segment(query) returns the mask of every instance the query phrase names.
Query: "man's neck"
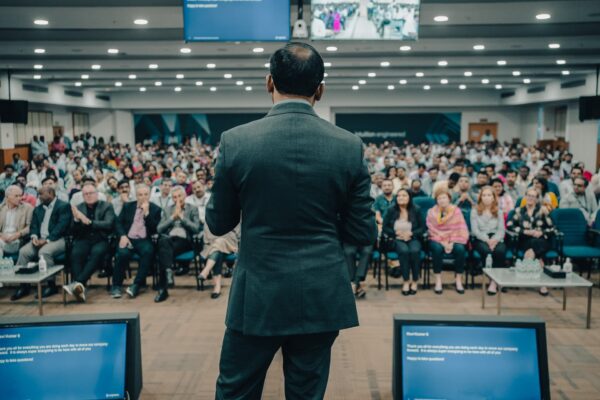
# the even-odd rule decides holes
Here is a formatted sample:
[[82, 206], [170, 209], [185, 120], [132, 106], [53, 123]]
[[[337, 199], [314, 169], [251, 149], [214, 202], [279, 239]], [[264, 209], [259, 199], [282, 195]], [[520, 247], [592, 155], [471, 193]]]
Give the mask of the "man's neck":
[[393, 194], [384, 194], [384, 197], [389, 200], [393, 197]]
[[7, 201], [8, 208], [12, 210], [13, 209], [14, 209], [18, 207], [18, 205], [14, 205], [8, 202]]

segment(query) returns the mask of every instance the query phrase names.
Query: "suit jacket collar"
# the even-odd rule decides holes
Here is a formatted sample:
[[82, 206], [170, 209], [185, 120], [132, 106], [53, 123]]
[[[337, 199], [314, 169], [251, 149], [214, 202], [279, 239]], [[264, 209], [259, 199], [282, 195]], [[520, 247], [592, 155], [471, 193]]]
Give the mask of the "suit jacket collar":
[[266, 116], [267, 117], [290, 113], [300, 113], [314, 116], [318, 117], [314, 110], [312, 106], [307, 103], [298, 101], [283, 101], [285, 102], [278, 103], [274, 105]]

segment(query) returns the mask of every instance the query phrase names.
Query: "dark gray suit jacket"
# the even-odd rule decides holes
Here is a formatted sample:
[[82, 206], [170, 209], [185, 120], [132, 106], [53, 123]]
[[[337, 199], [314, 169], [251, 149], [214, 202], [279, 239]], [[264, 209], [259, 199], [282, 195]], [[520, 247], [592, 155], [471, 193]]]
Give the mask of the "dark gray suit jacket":
[[377, 233], [370, 194], [370, 178], [363, 157], [363, 145], [360, 138], [319, 118], [308, 104], [294, 102], [275, 105], [265, 118], [230, 130], [222, 134], [210, 203], [207, 207], [206, 221], [213, 234], [222, 235], [232, 230], [242, 218], [240, 250], [229, 299], [226, 325], [245, 334], [264, 336], [289, 335], [334, 331], [359, 325], [356, 308], [341, 242], [359, 245], [370, 245], [375, 242]]
[[[116, 219], [113, 207], [109, 202], [98, 200], [94, 213], [95, 214], [91, 225], [83, 225], [82, 223], [72, 220], [72, 229], [75, 240], [82, 239], [89, 239], [106, 240], [114, 231], [115, 219]], [[83, 202], [76, 206], [78, 210], [85, 214], [86, 214], [87, 205]]]

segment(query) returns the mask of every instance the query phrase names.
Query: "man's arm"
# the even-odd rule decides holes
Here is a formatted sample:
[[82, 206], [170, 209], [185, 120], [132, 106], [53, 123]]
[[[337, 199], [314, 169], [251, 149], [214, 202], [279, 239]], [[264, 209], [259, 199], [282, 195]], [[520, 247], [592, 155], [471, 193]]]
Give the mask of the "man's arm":
[[62, 238], [67, 235], [70, 227], [72, 218], [72, 214], [70, 206], [68, 203], [63, 203], [59, 209], [53, 210], [59, 213], [57, 222], [53, 227], [52, 224], [49, 228], [49, 232], [48, 241], [54, 241]]
[[374, 244], [377, 237], [377, 230], [374, 213], [372, 209], [373, 200], [370, 196], [370, 178], [366, 163], [363, 158], [362, 143], [360, 141], [360, 156], [358, 172], [350, 186], [345, 210], [342, 210], [341, 217], [341, 238], [343, 242], [359, 246], [365, 246]]
[[93, 220], [91, 225], [93, 228], [97, 228], [101, 230], [108, 231], [106, 232], [111, 233], [114, 226], [115, 220], [115, 215], [113, 207], [110, 203], [105, 203], [105, 209], [103, 214], [99, 220]]
[[222, 236], [234, 229], [239, 224], [241, 208], [238, 195], [230, 175], [230, 170], [226, 160], [227, 145], [226, 144], [228, 135], [226, 133], [221, 136], [221, 143], [218, 157], [215, 169], [215, 176], [210, 199], [206, 209], [206, 222], [211, 232], [217, 236]]

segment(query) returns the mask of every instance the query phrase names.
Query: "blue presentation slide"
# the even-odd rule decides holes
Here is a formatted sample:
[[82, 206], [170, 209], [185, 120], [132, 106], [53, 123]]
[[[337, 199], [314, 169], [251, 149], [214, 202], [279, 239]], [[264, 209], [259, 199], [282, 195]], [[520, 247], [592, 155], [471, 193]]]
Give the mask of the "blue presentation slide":
[[404, 325], [402, 329], [402, 375], [403, 399], [467, 400], [472, 399], [505, 400], [539, 400], [541, 396], [535, 328], [523, 328], [432, 326]]
[[20, 327], [0, 329], [0, 395], [1, 399], [22, 400], [74, 400], [125, 399], [126, 323], [112, 323], [110, 324], [87, 324]]
[[184, 29], [186, 41], [287, 41], [290, 37], [290, 2], [286, 0], [184, 0]]

